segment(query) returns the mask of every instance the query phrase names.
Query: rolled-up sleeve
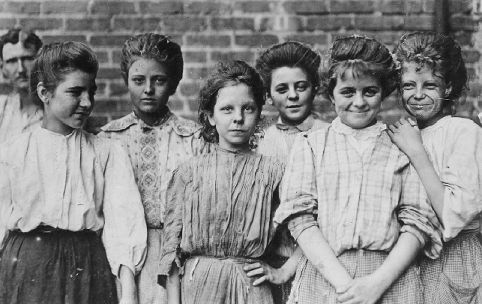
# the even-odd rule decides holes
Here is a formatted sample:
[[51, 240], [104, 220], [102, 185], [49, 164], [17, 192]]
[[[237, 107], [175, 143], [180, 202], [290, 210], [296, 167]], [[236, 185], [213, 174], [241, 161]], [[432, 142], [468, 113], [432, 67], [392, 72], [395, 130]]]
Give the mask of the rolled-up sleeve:
[[306, 136], [300, 135], [295, 141], [289, 157], [281, 187], [281, 203], [275, 214], [274, 221], [279, 225], [288, 220], [288, 227], [293, 237], [297, 239], [302, 232], [306, 229], [313, 226], [318, 226], [314, 215], [317, 209], [317, 193], [315, 168], [313, 151]]
[[118, 276], [121, 264], [127, 267], [136, 275], [142, 268], [146, 255], [147, 231], [144, 213], [140, 195], [135, 180], [134, 175], [129, 158], [126, 151], [116, 141], [110, 141], [110, 150], [106, 164], [104, 177], [105, 175], [103, 210], [105, 223], [102, 236], [108, 259], [114, 275]]
[[443, 234], [444, 241], [449, 241], [455, 237], [482, 212], [482, 130], [476, 126], [471, 124], [458, 132], [455, 142], [449, 148], [453, 149], [447, 153], [445, 166], [440, 171], [440, 177], [445, 189], [444, 194], [444, 206], [441, 220], [444, 227]]
[[407, 164], [404, 168], [402, 174], [402, 178], [401, 201], [398, 210], [398, 218], [402, 225], [400, 233], [411, 233], [418, 239], [423, 246], [425, 255], [430, 258], [434, 259], [439, 256], [442, 248], [441, 227], [439, 222], [428, 200], [428, 198], [421, 182], [413, 166]]
[[169, 183], [167, 190], [167, 204], [165, 218], [165, 224], [163, 232], [164, 245], [161, 252], [160, 263], [160, 276], [169, 276], [174, 262], [179, 268], [181, 267], [178, 256], [182, 230], [182, 212], [184, 204], [184, 193], [186, 190], [185, 166], [181, 166], [175, 170]]

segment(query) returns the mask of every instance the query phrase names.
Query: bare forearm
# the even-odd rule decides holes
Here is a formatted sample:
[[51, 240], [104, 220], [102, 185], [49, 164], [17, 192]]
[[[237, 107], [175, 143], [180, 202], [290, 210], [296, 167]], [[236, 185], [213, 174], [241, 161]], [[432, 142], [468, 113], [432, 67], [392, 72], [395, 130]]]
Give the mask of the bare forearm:
[[137, 297], [137, 291], [133, 272], [127, 267], [123, 265], [121, 265], [119, 271], [119, 278], [121, 286], [121, 298], [124, 299], [129, 299], [128, 303], [133, 303], [136, 301]]
[[325, 239], [318, 227], [313, 226], [303, 231], [298, 238], [297, 241], [304, 254], [313, 265], [334, 288], [338, 289], [351, 282], [352, 279], [349, 275], [345, 268], [341, 265], [333, 251]]
[[303, 253], [300, 247], [298, 247], [293, 253], [287, 261], [283, 264], [282, 269], [285, 276], [282, 281], [287, 281], [292, 277], [293, 277], [296, 271], [297, 265], [299, 260], [303, 254]]
[[181, 290], [179, 275], [179, 270], [175, 265], [172, 273], [168, 276], [166, 284], [166, 290], [167, 294], [168, 304], [180, 304], [181, 302], [181, 295], [180, 288]]

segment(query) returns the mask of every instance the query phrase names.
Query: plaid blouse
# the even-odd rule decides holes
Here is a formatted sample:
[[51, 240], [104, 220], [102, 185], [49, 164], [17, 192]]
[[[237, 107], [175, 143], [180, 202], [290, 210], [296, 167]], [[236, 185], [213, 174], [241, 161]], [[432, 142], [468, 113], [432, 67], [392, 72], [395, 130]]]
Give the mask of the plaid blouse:
[[[281, 189], [281, 204], [275, 215], [275, 222], [279, 224], [287, 220], [292, 235], [296, 240], [305, 229], [317, 225], [337, 256], [347, 250], [356, 249], [390, 251], [396, 243], [400, 234], [404, 232], [412, 233], [423, 245], [427, 256], [435, 258], [439, 255], [442, 245], [438, 221], [428, 202], [425, 192], [420, 189], [422, 185], [414, 169], [410, 165], [408, 159], [391, 141], [385, 131], [385, 126], [380, 123], [362, 130], [353, 130], [344, 125], [337, 118], [329, 128], [320, 129], [297, 138], [290, 155]], [[357, 142], [373, 142], [362, 149], [356, 149]]]

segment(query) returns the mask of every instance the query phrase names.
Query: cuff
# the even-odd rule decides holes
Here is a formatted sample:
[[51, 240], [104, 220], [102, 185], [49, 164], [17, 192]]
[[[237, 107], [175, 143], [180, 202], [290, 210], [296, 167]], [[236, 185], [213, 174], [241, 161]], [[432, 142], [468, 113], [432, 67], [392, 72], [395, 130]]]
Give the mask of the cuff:
[[303, 231], [313, 226], [318, 226], [313, 214], [304, 214], [295, 217], [289, 220], [288, 225], [288, 229], [290, 230], [291, 234], [296, 241]]

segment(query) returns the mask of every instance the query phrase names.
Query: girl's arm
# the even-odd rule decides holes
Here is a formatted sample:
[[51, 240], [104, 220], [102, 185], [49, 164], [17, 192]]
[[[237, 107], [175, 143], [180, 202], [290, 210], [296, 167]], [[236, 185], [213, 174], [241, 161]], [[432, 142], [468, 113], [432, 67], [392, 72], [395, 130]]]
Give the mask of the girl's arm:
[[181, 294], [180, 290], [181, 288], [179, 276], [179, 271], [178, 267], [174, 265], [169, 276], [168, 276], [166, 284], [166, 288], [168, 304], [181, 304]]
[[422, 248], [423, 247], [417, 237], [410, 233], [402, 233], [394, 248], [391, 251], [381, 266], [373, 273], [367, 276], [355, 279], [343, 289], [338, 298], [339, 303], [349, 304], [362, 303], [367, 304], [376, 303], [387, 289], [396, 281], [413, 262]]
[[119, 278], [121, 286], [121, 299], [119, 304], [134, 304], [138, 303], [137, 296], [137, 290], [134, 278], [134, 273], [127, 267], [121, 264], [119, 271]]

